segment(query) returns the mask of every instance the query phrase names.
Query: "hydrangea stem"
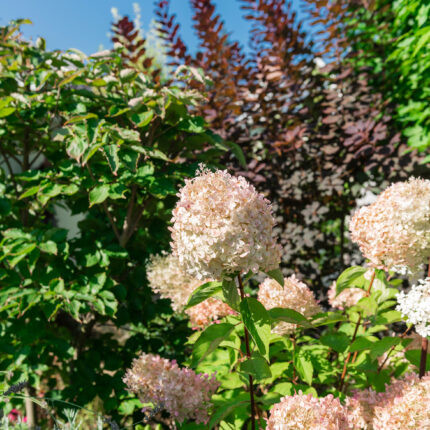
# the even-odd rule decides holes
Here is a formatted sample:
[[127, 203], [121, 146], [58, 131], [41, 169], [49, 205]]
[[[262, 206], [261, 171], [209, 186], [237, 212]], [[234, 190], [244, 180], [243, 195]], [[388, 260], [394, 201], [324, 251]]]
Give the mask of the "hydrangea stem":
[[422, 340], [421, 349], [420, 368], [419, 372], [419, 376], [421, 379], [424, 375], [426, 370], [426, 364], [428, 345], [428, 341], [427, 337], [423, 337]]
[[[347, 371], [347, 367], [352, 355], [349, 351], [344, 364], [344, 365], [339, 385], [339, 391], [343, 392]], [[355, 341], [362, 319], [362, 315], [360, 312], [359, 315], [355, 328], [351, 342], [351, 344]], [[370, 295], [371, 288], [373, 284], [375, 278], [376, 272], [376, 268], [373, 272], [368, 288], [366, 292], [366, 296]]]
[[[427, 354], [428, 348], [428, 338], [426, 337], [422, 337], [421, 350], [420, 364], [419, 375], [420, 379], [424, 376], [426, 369]], [[430, 277], [430, 258], [429, 261], [427, 277]]]
[[[249, 375], [250, 394], [251, 408], [251, 426], [252, 430], [255, 430], [255, 407], [254, 392], [253, 379], [252, 375]], [[251, 359], [251, 354], [249, 340], [249, 333], [246, 327], [244, 327], [244, 331], [246, 351], [247, 357]], [[244, 290], [242, 280], [239, 273], [238, 278], [239, 288], [241, 299], [242, 301], [245, 297]]]

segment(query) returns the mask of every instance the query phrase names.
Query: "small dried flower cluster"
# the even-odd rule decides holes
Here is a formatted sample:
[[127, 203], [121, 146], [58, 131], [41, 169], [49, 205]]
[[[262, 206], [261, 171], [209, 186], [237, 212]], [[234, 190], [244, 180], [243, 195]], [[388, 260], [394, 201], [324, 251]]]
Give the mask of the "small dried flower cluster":
[[391, 384], [386, 386], [386, 391], [381, 393], [377, 393], [370, 389], [356, 392], [353, 397], [347, 398], [346, 407], [348, 411], [349, 424], [351, 429], [358, 430], [364, 429], [381, 430], [405, 430], [430, 429], [430, 410], [428, 406], [430, 402], [430, 376], [428, 374], [421, 379], [415, 374], [408, 374], [403, 380], [394, 380]]
[[207, 423], [209, 418], [208, 411], [211, 405], [211, 398], [219, 386], [214, 374], [210, 377], [206, 374], [196, 374], [193, 370], [186, 368], [180, 368], [175, 361], [171, 361], [152, 354], [143, 354], [133, 361], [132, 368], [127, 371], [123, 380], [129, 390], [137, 394], [142, 403], [151, 403], [162, 406], [176, 420], [181, 423], [186, 419], [192, 419], [199, 423]]
[[270, 414], [270, 418], [267, 421], [267, 430], [296, 430], [300, 429], [307, 430], [348, 430], [348, 421], [346, 411], [338, 399], [330, 395], [320, 398], [316, 398], [311, 395], [295, 394], [297, 395], [283, 397], [280, 402], [273, 407]]
[[[172, 307], [176, 312], [182, 312], [193, 291], [202, 284], [211, 281], [208, 279], [204, 280], [200, 280], [190, 277], [182, 268], [177, 257], [171, 254], [163, 254], [165, 255], [152, 256], [147, 266], [147, 275], [150, 287], [163, 298], [171, 299]], [[210, 298], [195, 306], [185, 311], [190, 318], [191, 325], [193, 329], [201, 329], [225, 316], [235, 313], [228, 305], [215, 298]]]
[[350, 225], [351, 239], [359, 245], [364, 256], [370, 260], [370, 264], [375, 267], [388, 270], [399, 270], [404, 269], [413, 274], [420, 270], [421, 266], [428, 261], [430, 254], [430, 181], [417, 178], [412, 178], [405, 182], [395, 183], [380, 194], [374, 203], [357, 211], [351, 220]]
[[197, 305], [192, 307], [185, 311], [188, 316], [189, 316], [192, 329], [202, 329], [214, 322], [218, 322], [220, 318], [236, 313], [233, 309], [225, 303], [215, 298], [208, 298], [202, 302]]
[[395, 308], [402, 313], [402, 316], [407, 318], [407, 322], [415, 325], [415, 329], [417, 333], [424, 337], [430, 336], [430, 279], [428, 276], [426, 279], [418, 281], [418, 284], [412, 286], [408, 293], [400, 292], [397, 296], [398, 306]]
[[361, 298], [365, 297], [366, 293], [363, 289], [359, 288], [347, 288], [343, 290], [336, 296], [336, 282], [333, 282], [328, 292], [328, 300], [330, 305], [334, 308], [342, 310], [356, 305]]
[[281, 249], [272, 236], [272, 230], [275, 224], [270, 202], [242, 177], [233, 177], [225, 171], [212, 172], [202, 167], [196, 177], [186, 181], [185, 186], [180, 190], [178, 203], [173, 211], [172, 248], [189, 274], [199, 279], [210, 278], [219, 280], [234, 273], [251, 271], [255, 273], [260, 270], [267, 271], [277, 268], [280, 261]]
[[[292, 275], [292, 276], [284, 279], [284, 288], [276, 281], [270, 278], [266, 278], [259, 286], [258, 299], [267, 309], [271, 309], [277, 307], [293, 309], [307, 317], [312, 316], [321, 311], [321, 309], [312, 292], [305, 284]], [[274, 327], [273, 332], [282, 335], [293, 333], [298, 328], [296, 324], [281, 322]]]
[[148, 281], [151, 288], [154, 292], [159, 294], [163, 298], [171, 299], [173, 309], [177, 312], [181, 312], [187, 303], [190, 296], [195, 289], [204, 282], [193, 278], [186, 274], [180, 265], [177, 257], [171, 254], [165, 254], [152, 256], [146, 268]]

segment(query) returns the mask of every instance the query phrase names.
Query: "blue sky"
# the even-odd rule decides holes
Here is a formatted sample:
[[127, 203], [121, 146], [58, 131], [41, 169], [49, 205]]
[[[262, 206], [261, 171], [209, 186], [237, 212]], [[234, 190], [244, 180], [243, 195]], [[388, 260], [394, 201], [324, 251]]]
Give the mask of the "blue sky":
[[[141, 10], [143, 27], [147, 29], [152, 18], [154, 18], [153, 9], [154, 0], [11, 0], [0, 0], [0, 25], [5, 25], [9, 20], [19, 18], [30, 18], [34, 24], [23, 26], [23, 32], [26, 37], [36, 39], [39, 35], [46, 39], [48, 49], [61, 49], [76, 48], [88, 54], [95, 52], [101, 47], [108, 48], [112, 45], [107, 35], [112, 21], [111, 8], [116, 7], [120, 15], [127, 15], [134, 18], [133, 3], [138, 3]], [[232, 38], [246, 45], [248, 39], [249, 23], [241, 17], [240, 2], [236, 0], [214, 0], [218, 11], [222, 16], [226, 23], [227, 30], [232, 33]], [[196, 40], [191, 20], [192, 11], [188, 0], [171, 0], [171, 12], [175, 13], [181, 25], [181, 34], [193, 52], [196, 47]]]

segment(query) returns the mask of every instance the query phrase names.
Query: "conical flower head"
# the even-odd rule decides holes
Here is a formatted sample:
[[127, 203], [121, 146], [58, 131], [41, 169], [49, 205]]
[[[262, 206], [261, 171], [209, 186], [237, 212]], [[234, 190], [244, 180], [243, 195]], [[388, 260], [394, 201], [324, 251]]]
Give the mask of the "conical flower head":
[[209, 419], [208, 410], [211, 406], [211, 398], [219, 386], [214, 375], [210, 377], [205, 374], [197, 374], [191, 369], [179, 367], [176, 362], [165, 359], [157, 355], [144, 353], [138, 358], [134, 360], [131, 369], [128, 369], [123, 380], [129, 390], [137, 395], [142, 403], [151, 403], [164, 409], [178, 422], [182, 422], [186, 419], [194, 420], [198, 423], [206, 423]]
[[351, 239], [358, 244], [364, 256], [369, 259], [372, 266], [388, 270], [406, 271], [413, 274], [417, 272], [423, 264], [427, 263], [430, 256], [430, 181], [417, 178], [412, 178], [405, 182], [395, 183], [380, 194], [374, 203], [358, 210], [352, 218], [350, 224]]
[[275, 224], [271, 206], [267, 199], [242, 177], [233, 177], [225, 171], [211, 171], [201, 168], [196, 177], [187, 181], [178, 195], [179, 200], [173, 212], [172, 241], [172, 248], [187, 272], [198, 279], [211, 278], [218, 280], [238, 272], [259, 271], [270, 271], [279, 265], [281, 251], [271, 233]]

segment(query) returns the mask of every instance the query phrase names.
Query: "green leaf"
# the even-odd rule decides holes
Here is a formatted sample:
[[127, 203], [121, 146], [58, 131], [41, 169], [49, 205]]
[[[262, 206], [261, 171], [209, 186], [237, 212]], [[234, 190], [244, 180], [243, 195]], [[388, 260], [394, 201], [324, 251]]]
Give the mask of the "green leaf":
[[75, 73], [67, 73], [67, 77], [64, 78], [58, 85], [59, 89], [60, 88], [65, 85], [72, 82], [72, 81], [78, 77], [83, 73], [84, 73], [85, 69], [78, 69], [80, 70], [73, 72]]
[[211, 281], [203, 284], [196, 289], [192, 294], [189, 299], [187, 305], [186, 303], [185, 309], [188, 309], [198, 304], [211, 297], [215, 297], [222, 298], [222, 282]]
[[364, 268], [360, 266], [355, 266], [348, 268], [341, 274], [337, 280], [336, 285], [336, 296], [342, 291], [347, 288], [359, 286], [356, 285], [359, 280], [362, 285], [364, 278], [364, 274], [368, 269]]
[[385, 312], [377, 316], [375, 320], [375, 324], [379, 325], [380, 324], [390, 324], [401, 321], [403, 320], [401, 312], [395, 310], [392, 310]]
[[0, 108], [0, 118], [4, 118], [10, 115], [15, 112], [16, 108], [14, 107], [2, 107], [4, 108]]
[[262, 356], [264, 356], [268, 361], [269, 357], [269, 345], [271, 329], [271, 319], [269, 314], [262, 304], [253, 298], [247, 297], [240, 302], [240, 310], [242, 317], [244, 323]]
[[322, 344], [328, 346], [337, 352], [343, 352], [348, 348], [350, 341], [349, 337], [345, 334], [340, 332], [338, 333], [332, 333], [321, 336], [320, 341]]
[[216, 426], [223, 420], [224, 420], [242, 405], [246, 405], [250, 402], [249, 393], [242, 393], [231, 399], [227, 399], [221, 406], [217, 404], [215, 410], [211, 416], [209, 423], [207, 425], [208, 429], [212, 429]]
[[325, 312], [327, 313], [319, 314], [315, 315], [313, 321], [312, 319], [312, 323], [314, 327], [318, 327], [324, 325], [328, 325], [333, 324], [339, 322], [343, 322], [348, 321], [348, 317], [341, 312]]
[[292, 309], [284, 308], [273, 308], [268, 311], [271, 318], [275, 321], [281, 321], [301, 325], [307, 328], [312, 328], [313, 326], [307, 319], [307, 318], [298, 312]]
[[43, 252], [50, 254], [58, 255], [57, 254], [58, 250], [57, 248], [57, 244], [54, 242], [50, 240], [49, 241], [43, 242], [39, 244], [39, 249]]
[[195, 343], [193, 349], [191, 366], [194, 367], [200, 362], [208, 355], [216, 349], [221, 342], [227, 338], [234, 329], [235, 325], [228, 323], [212, 324], [204, 330], [198, 339]]
[[240, 364], [240, 370], [253, 376], [258, 380], [264, 379], [266, 378], [270, 378], [272, 375], [271, 371], [267, 362], [264, 358], [260, 357], [253, 357], [248, 359]]
[[230, 280], [224, 279], [222, 282], [222, 291], [225, 301], [231, 308], [235, 310], [239, 310], [240, 299], [238, 291], [238, 289], [234, 280]]
[[35, 194], [40, 190], [42, 186], [40, 184], [36, 186], [34, 186], [28, 189], [23, 193], [19, 196], [19, 199], [22, 199], [31, 196]]
[[205, 130], [205, 122], [203, 118], [198, 116], [194, 117], [190, 117], [183, 120], [178, 124], [178, 129], [192, 133], [203, 133]]
[[109, 189], [110, 189], [109, 185], [105, 184], [101, 185], [99, 185], [94, 188], [90, 191], [89, 196], [90, 207], [91, 207], [96, 204], [100, 204], [100, 203], [104, 202], [109, 195]]
[[377, 339], [373, 336], [359, 336], [361, 337], [357, 337], [351, 345], [349, 349], [350, 352], [362, 351], [363, 350], [370, 349], [373, 345]]
[[370, 355], [372, 359], [374, 359], [380, 356], [393, 346], [398, 345], [403, 340], [399, 337], [385, 337], [374, 343], [370, 349]]
[[151, 121], [154, 115], [154, 112], [151, 110], [144, 112], [137, 114], [136, 113], [137, 119], [137, 124], [136, 124], [139, 128], [147, 126]]
[[120, 163], [118, 155], [119, 147], [119, 146], [115, 144], [111, 144], [113, 145], [108, 145], [103, 148], [110, 167], [114, 175], [117, 175], [118, 168]]
[[313, 366], [310, 360], [306, 359], [304, 356], [298, 355], [295, 360], [295, 367], [298, 373], [302, 380], [306, 382], [308, 385], [312, 385], [313, 371], [314, 371]]
[[279, 268], [266, 272], [265, 272], [268, 276], [276, 281], [283, 287], [284, 287], [284, 277], [280, 269]]
[[366, 317], [371, 316], [376, 314], [378, 306], [376, 302], [373, 297], [362, 297], [364, 298], [360, 299], [356, 306], [362, 313], [364, 317]]
[[[405, 351], [405, 357], [408, 361], [419, 369], [420, 367], [421, 356], [421, 352], [420, 348], [415, 350], [411, 350]], [[427, 354], [426, 363], [426, 371], [430, 371], [430, 354]]]
[[98, 117], [96, 114], [92, 113], [87, 113], [87, 114], [71, 117], [65, 124], [65, 125], [69, 124], [76, 123], [84, 121], [88, 119], [94, 118], [97, 119]]

